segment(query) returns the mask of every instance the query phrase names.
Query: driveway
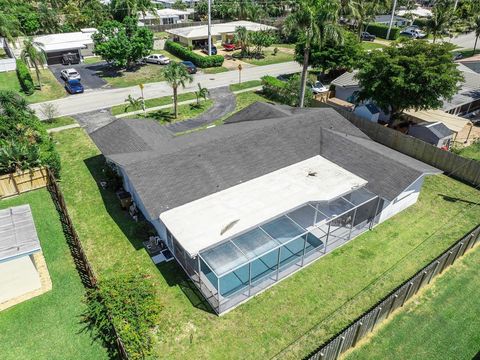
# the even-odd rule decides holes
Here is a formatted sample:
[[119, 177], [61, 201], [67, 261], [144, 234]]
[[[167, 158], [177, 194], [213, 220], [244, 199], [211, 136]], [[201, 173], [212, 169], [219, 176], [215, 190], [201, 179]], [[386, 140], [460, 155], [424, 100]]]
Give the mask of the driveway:
[[76, 69], [80, 74], [81, 78], [81, 82], [86, 90], [94, 90], [98, 89], [103, 88], [107, 85], [107, 82], [99, 76], [96, 73], [106, 66], [107, 62], [100, 62], [93, 64], [86, 64], [66, 65], [58, 64], [49, 66], [49, 69], [61, 84], [64, 85], [64, 81], [61, 77], [61, 70], [65, 69], [72, 68]]

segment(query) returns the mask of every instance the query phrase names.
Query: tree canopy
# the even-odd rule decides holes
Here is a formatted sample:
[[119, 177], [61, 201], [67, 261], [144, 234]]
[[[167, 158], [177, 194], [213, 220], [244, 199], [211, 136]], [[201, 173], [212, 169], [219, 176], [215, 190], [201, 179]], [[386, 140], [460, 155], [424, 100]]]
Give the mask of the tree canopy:
[[114, 20], [108, 21], [103, 24], [93, 36], [95, 53], [101, 56], [107, 61], [118, 67], [129, 67], [133, 66], [135, 62], [148, 55], [153, 48], [153, 34], [149, 29], [142, 27], [138, 27], [136, 18], [126, 17], [122, 23]]
[[412, 109], [419, 110], [435, 109], [441, 107], [443, 103], [442, 99], [450, 99], [458, 90], [458, 84], [463, 78], [452, 58], [452, 45], [447, 43], [433, 44], [423, 41], [409, 40], [385, 48], [381, 51], [373, 51], [366, 55], [357, 75], [361, 89], [358, 95], [358, 102], [372, 100], [384, 111], [391, 114], [393, 120], [404, 110]]

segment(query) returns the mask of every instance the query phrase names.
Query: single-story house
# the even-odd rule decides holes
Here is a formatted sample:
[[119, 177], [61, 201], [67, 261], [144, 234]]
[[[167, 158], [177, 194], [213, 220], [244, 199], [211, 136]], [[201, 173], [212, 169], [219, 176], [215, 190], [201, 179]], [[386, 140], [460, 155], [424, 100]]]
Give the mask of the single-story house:
[[159, 9], [154, 12], [148, 12], [144, 15], [143, 13], [139, 12], [138, 13], [139, 24], [143, 26], [144, 25], [164, 25], [182, 23], [187, 22], [190, 15], [193, 14], [193, 9], [180, 10], [168, 8], [163, 9]]
[[[408, 26], [412, 24], [412, 20], [399, 16], [394, 15], [393, 24], [391, 24], [395, 27], [399, 27], [400, 28]], [[376, 16], [374, 22], [380, 24], [386, 25], [389, 26], [391, 19], [391, 15], [387, 14], [388, 15], [382, 15]]]
[[450, 145], [453, 140], [454, 136], [454, 132], [450, 130], [447, 126], [440, 122], [431, 123], [429, 122], [423, 122], [416, 124], [410, 125], [408, 129], [408, 135], [412, 136], [437, 147], [445, 149], [449, 149]]
[[401, 16], [410, 15], [417, 17], [424, 18], [428, 18], [432, 16], [432, 10], [430, 9], [419, 6], [418, 6], [414, 9], [402, 9], [398, 11], [397, 10], [397, 15]]
[[91, 138], [122, 177], [125, 190], [130, 192], [137, 207], [155, 228], [178, 262], [218, 314], [222, 314], [376, 225], [417, 202], [426, 175], [441, 173], [437, 169], [375, 142], [331, 108], [294, 108], [266, 103], [255, 103], [227, 119], [226, 124], [181, 136], [175, 136], [155, 121], [119, 119], [90, 133]]
[[[242, 21], [236, 21], [211, 25], [211, 29], [212, 43], [216, 43], [218, 41], [224, 42], [230, 39], [234, 36], [237, 27], [243, 26], [249, 31], [272, 30], [276, 30], [275, 27], [254, 22], [241, 20]], [[201, 25], [197, 26], [194, 26], [165, 30], [173, 40], [187, 46], [198, 46], [207, 43], [208, 39], [208, 29], [207, 25]]]
[[355, 107], [353, 112], [360, 117], [376, 123], [378, 122], [380, 113], [380, 109], [373, 103], [370, 102], [368, 103], [361, 104]]
[[[152, 3], [161, 5], [165, 8], [167, 9], [171, 9], [177, 0], [151, 0]], [[190, 8], [194, 8], [194, 6], [201, 0], [182, 0], [182, 1], [186, 6]]]
[[85, 56], [92, 56], [94, 47], [92, 36], [97, 30], [94, 28], [85, 28], [78, 32], [62, 33], [37, 36], [33, 39], [34, 44], [45, 53], [48, 65], [57, 64], [61, 63], [63, 55], [67, 54], [71, 54], [81, 59]]
[[453, 96], [451, 100], [445, 100], [442, 109], [446, 112], [456, 115], [463, 116], [480, 109], [480, 74], [461, 63], [458, 63], [458, 68], [462, 73], [464, 80], [460, 85], [460, 90]]
[[4, 309], [31, 298], [51, 289], [51, 283], [48, 273], [32, 215], [31, 210], [29, 205], [23, 205], [0, 210], [0, 310]]

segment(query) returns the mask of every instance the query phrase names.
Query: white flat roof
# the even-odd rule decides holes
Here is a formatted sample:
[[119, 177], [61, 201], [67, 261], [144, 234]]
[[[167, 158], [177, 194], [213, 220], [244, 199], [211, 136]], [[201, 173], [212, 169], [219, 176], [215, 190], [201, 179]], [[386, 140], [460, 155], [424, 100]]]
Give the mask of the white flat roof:
[[[244, 27], [249, 31], [272, 30], [276, 30], [275, 27], [263, 24], [247, 21], [235, 21], [233, 22], [223, 23], [219, 24], [215, 24], [211, 26], [211, 32], [212, 36], [218, 36], [224, 33], [234, 33], [236, 28], [240, 26]], [[208, 36], [208, 30], [207, 25], [201, 25], [197, 26], [193, 26], [173, 29], [165, 30], [166, 32], [170, 34], [193, 39], [200, 38], [204, 38]]]
[[87, 28], [78, 32], [62, 33], [39, 36], [34, 38], [34, 43], [40, 47], [45, 51], [52, 51], [61, 50], [76, 49], [81, 48], [93, 43], [92, 35], [97, 31], [93, 28]]
[[200, 251], [225, 240], [312, 201], [328, 201], [339, 197], [359, 187], [366, 185], [367, 181], [346, 170], [321, 156], [317, 155], [313, 157], [235, 186], [172, 209], [161, 214], [160, 219], [190, 256], [196, 256]]
[[0, 304], [30, 292], [41, 288], [41, 284], [39, 275], [30, 257], [22, 257], [6, 262], [0, 263]]
[[193, 12], [192, 9], [183, 10], [171, 9], [158, 9], [157, 11], [156, 9], [156, 14], [153, 12], [147, 12], [144, 17], [141, 11], [137, 13], [139, 20], [139, 21], [160, 18], [171, 18], [173, 17], [178, 18], [179, 16], [183, 16], [191, 14]]

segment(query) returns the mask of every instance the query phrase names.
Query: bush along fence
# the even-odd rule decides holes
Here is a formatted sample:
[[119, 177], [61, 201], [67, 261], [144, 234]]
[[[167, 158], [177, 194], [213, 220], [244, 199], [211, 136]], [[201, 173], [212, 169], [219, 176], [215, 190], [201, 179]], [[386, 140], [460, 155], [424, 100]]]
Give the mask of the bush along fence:
[[480, 224], [438, 257], [393, 291], [382, 300], [326, 343], [315, 350], [304, 359], [307, 360], [333, 360], [338, 359], [340, 355], [349, 349], [355, 347], [359, 341], [374, 330], [379, 324], [390, 316], [396, 309], [400, 308], [422, 288], [430, 283], [434, 277], [440, 274], [479, 242], [480, 236]]
[[392, 129], [384, 127], [380, 125], [361, 118], [354, 114], [345, 110], [336, 109], [338, 112], [372, 139], [388, 147], [440, 169], [450, 176], [461, 181], [468, 183], [474, 186], [480, 186], [480, 162], [475, 160], [468, 159], [448, 151], [443, 150], [427, 143], [421, 140]]
[[[47, 169], [48, 182], [47, 186], [59, 214], [60, 218], [74, 262], [79, 273], [83, 284], [88, 289], [94, 290], [97, 289], [97, 280], [94, 272], [88, 260], [85, 252], [74, 227], [68, 212], [63, 195], [56, 181], [55, 177], [51, 171]], [[128, 360], [129, 358], [124, 345], [116, 329], [110, 316], [109, 316], [111, 328], [110, 332], [113, 336], [116, 347], [116, 355], [122, 360]]]
[[201, 68], [216, 67], [222, 66], [224, 60], [224, 56], [218, 55], [204, 56], [199, 54], [192, 51], [180, 44], [170, 40], [167, 40], [164, 47], [167, 51], [176, 56], [184, 60], [187, 60], [192, 62], [197, 66]]

